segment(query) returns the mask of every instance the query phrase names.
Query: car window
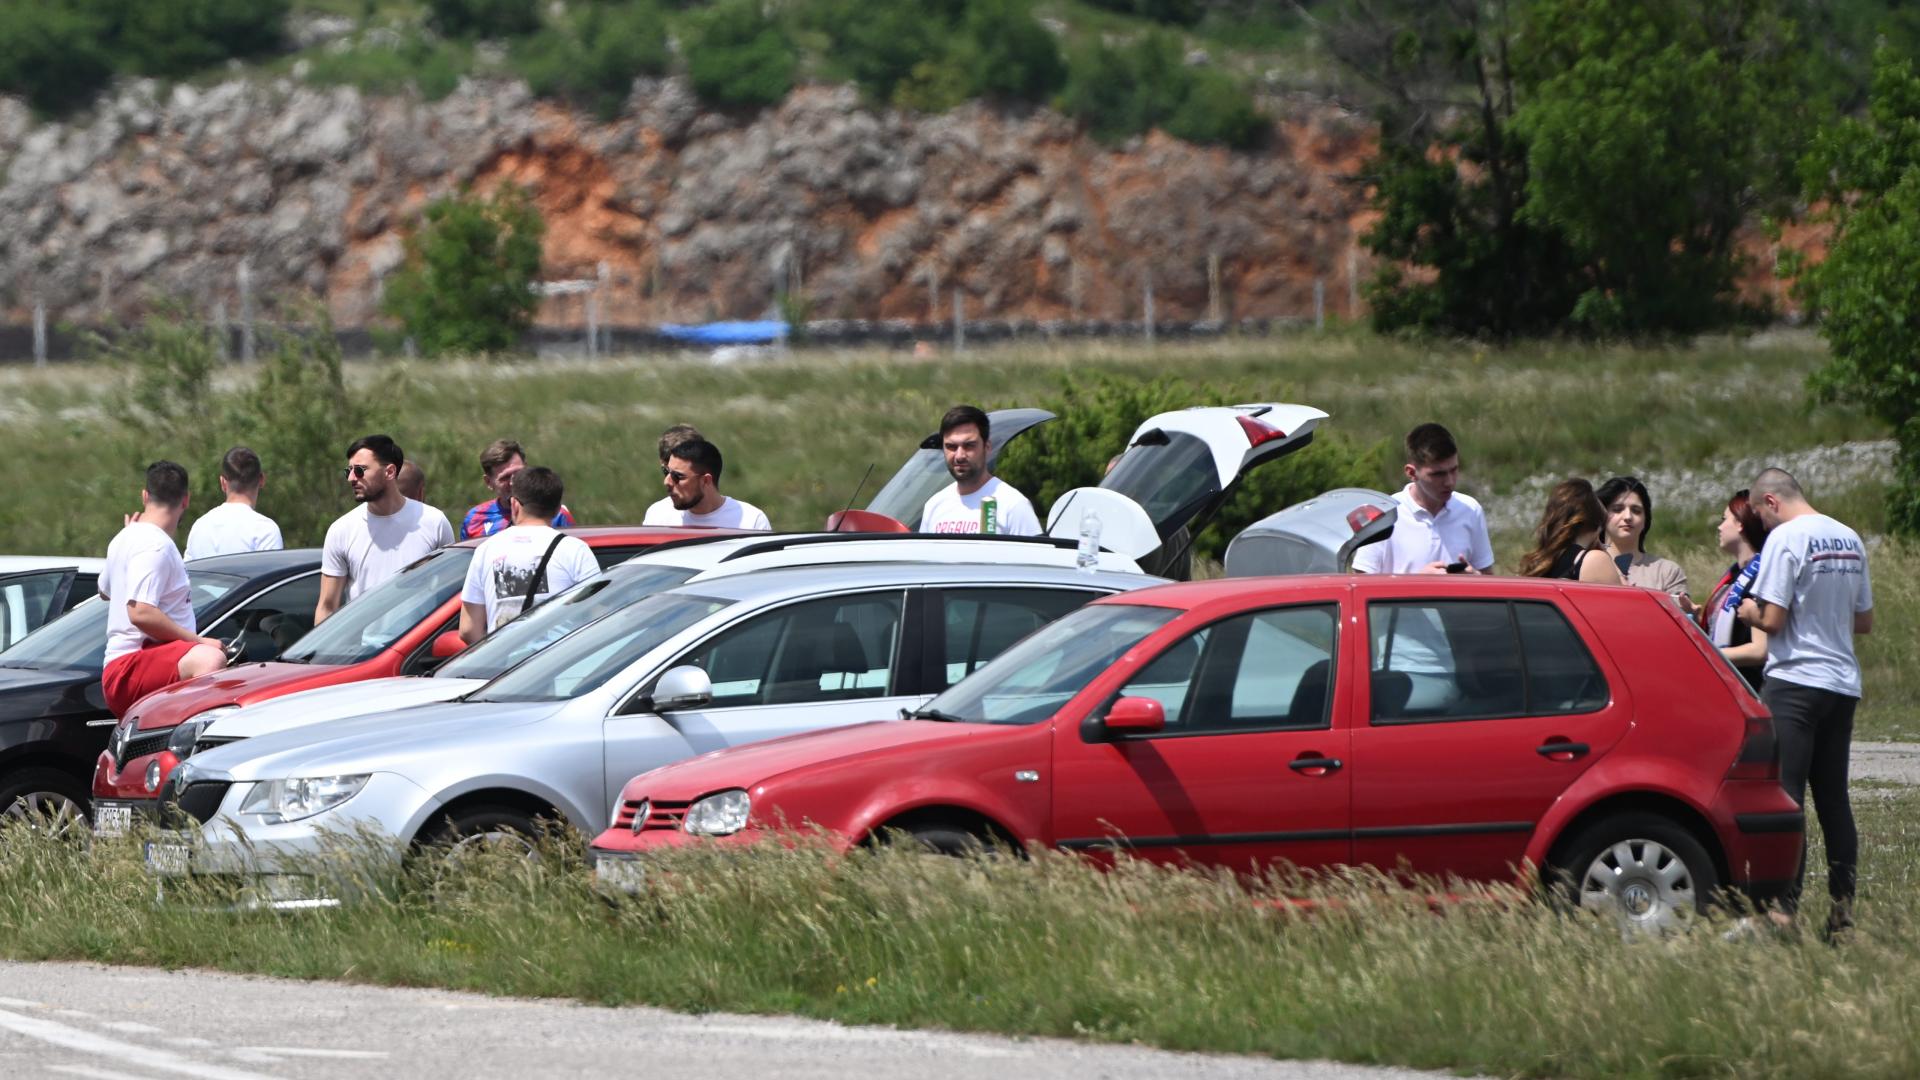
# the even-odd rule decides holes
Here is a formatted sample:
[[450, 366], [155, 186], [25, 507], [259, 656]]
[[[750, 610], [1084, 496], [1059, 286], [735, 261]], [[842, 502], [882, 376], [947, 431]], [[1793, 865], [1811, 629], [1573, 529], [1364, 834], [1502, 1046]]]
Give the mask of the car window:
[[[1543, 602], [1469, 601], [1398, 601], [1369, 603], [1372, 722], [1387, 723], [1482, 719], [1589, 711], [1605, 704], [1605, 685], [1594, 659], [1557, 609]], [[1408, 648], [1410, 638], [1420, 647]]]
[[282, 659], [294, 662], [327, 665], [344, 665], [362, 662], [378, 655], [459, 593], [475, 549], [449, 546], [416, 561], [396, 576], [353, 599], [287, 649]]
[[1335, 605], [1312, 605], [1245, 613], [1216, 622], [1173, 644], [1124, 686], [1118, 696], [1149, 697], [1163, 704], [1167, 733], [1192, 734], [1323, 728], [1329, 725], [1337, 620]]
[[793, 704], [883, 697], [892, 694], [904, 593], [887, 592], [825, 598], [792, 604], [753, 617], [716, 635], [677, 662], [705, 669], [714, 687], [710, 708]]
[[318, 572], [305, 574], [280, 583], [247, 600], [206, 630], [207, 634], [229, 641], [239, 640], [239, 662], [272, 660], [312, 629], [312, 621], [320, 590], [321, 576]]
[[570, 634], [644, 598], [683, 583], [696, 572], [686, 567], [647, 562], [625, 563], [553, 597], [506, 624], [451, 659], [436, 672], [436, 677], [491, 679]]
[[727, 606], [727, 601], [689, 594], [670, 592], [655, 594], [594, 623], [533, 654], [529, 658], [469, 695], [467, 701], [508, 702], [561, 701], [596, 690], [641, 658], [705, 618]]
[[1044, 721], [1132, 648], [1180, 614], [1174, 609], [1108, 602], [1087, 605], [1029, 635], [975, 673], [929, 701], [924, 712], [969, 722], [1022, 725]]
[[944, 639], [941, 669], [942, 680], [936, 689], [943, 689], [977, 670], [1026, 635], [1094, 599], [1098, 594], [1084, 590], [1029, 588], [948, 588], [941, 591], [940, 605]]
[[[95, 594], [26, 637], [14, 646], [0, 653], [0, 666], [46, 669], [64, 668], [98, 673], [103, 667], [108, 611], [108, 602]], [[229, 592], [245, 583], [245, 578], [190, 569], [190, 592], [197, 622], [205, 622], [210, 608]]]
[[71, 571], [64, 569], [52, 569], [43, 572], [12, 575], [0, 580], [0, 649], [10, 647], [49, 619], [54, 613], [51, 608], [61, 585]]
[[1189, 517], [1202, 503], [1220, 492], [1219, 475], [1211, 448], [1202, 438], [1186, 432], [1150, 431], [1125, 452], [1099, 485], [1130, 497], [1146, 511], [1150, 519], [1164, 531]]

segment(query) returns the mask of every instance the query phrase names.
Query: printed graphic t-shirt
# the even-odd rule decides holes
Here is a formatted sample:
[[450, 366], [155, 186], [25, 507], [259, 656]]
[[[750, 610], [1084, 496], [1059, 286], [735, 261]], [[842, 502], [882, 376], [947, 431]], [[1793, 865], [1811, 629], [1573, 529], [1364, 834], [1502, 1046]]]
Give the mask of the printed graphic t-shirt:
[[945, 487], [929, 498], [924, 506], [918, 531], [925, 533], [978, 534], [983, 531], [982, 503], [989, 498], [996, 500], [994, 535], [1037, 536], [1042, 531], [1033, 507], [1023, 494], [997, 477], [992, 477], [972, 494], [960, 495], [957, 482]]
[[1807, 514], [1784, 522], [1768, 534], [1751, 594], [1759, 600], [1788, 608], [1785, 632], [1769, 637], [1765, 678], [1829, 691], [1857, 699], [1862, 693], [1860, 671], [1853, 647], [1852, 621], [1854, 614], [1871, 610], [1873, 605], [1865, 548], [1854, 530], [1823, 514]]
[[104, 663], [138, 651], [148, 642], [144, 634], [130, 621], [127, 605], [132, 602], [142, 602], [157, 608], [186, 630], [197, 632], [188, 576], [172, 537], [159, 527], [148, 522], [133, 522], [125, 527], [109, 545], [98, 588], [110, 601]]
[[190, 560], [231, 553], [282, 549], [284, 545], [280, 529], [274, 521], [245, 503], [229, 502], [215, 507], [195, 521], [189, 532], [184, 558]]
[[346, 599], [352, 600], [389, 579], [416, 560], [455, 541], [451, 526], [442, 511], [414, 500], [407, 500], [403, 507], [391, 515], [374, 515], [363, 502], [330, 525], [323, 546], [322, 575], [348, 579]]
[[489, 633], [522, 612], [532, 576], [555, 539], [559, 539], [534, 598], [536, 606], [547, 597], [599, 573], [600, 568], [589, 546], [577, 537], [567, 536], [546, 525], [521, 525], [498, 532], [479, 546], [470, 565], [461, 595], [462, 603], [483, 604], [486, 611], [486, 629]]

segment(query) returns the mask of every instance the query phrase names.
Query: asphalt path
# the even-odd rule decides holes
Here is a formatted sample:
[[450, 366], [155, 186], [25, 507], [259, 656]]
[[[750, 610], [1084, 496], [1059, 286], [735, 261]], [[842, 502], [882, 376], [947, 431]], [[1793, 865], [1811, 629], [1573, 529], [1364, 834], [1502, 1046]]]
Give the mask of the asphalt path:
[[0, 1076], [12, 1080], [179, 1080], [339, 1080], [344, 1077], [469, 1080], [568, 1076], [676, 1076], [718, 1080], [889, 1078], [1152, 1080], [1174, 1075], [1201, 1080], [1411, 1080], [1440, 1074], [1319, 1062], [1286, 1062], [1242, 1056], [1181, 1054], [1124, 1046], [847, 1026], [807, 1020], [717, 1014], [690, 1016], [649, 1008], [611, 1008], [440, 991], [305, 982], [194, 971], [173, 972], [82, 964], [0, 962]]

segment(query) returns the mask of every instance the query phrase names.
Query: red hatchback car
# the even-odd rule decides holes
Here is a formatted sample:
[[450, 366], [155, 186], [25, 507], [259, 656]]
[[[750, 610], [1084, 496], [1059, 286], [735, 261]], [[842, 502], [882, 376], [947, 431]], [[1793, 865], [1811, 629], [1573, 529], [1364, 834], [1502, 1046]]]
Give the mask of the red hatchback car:
[[645, 852], [720, 837], [743, 841], [788, 826], [820, 826], [847, 847], [898, 829], [944, 851], [986, 841], [1252, 870], [1280, 862], [1306, 868], [1355, 863], [1441, 878], [1529, 883], [1533, 866], [1553, 869], [1584, 904], [1613, 910], [1633, 925], [1662, 925], [1727, 888], [1765, 902], [1797, 873], [1804, 816], [1780, 787], [1770, 714], [1668, 598], [1646, 590], [1502, 577], [1330, 576], [1181, 583], [1100, 600], [1038, 631], [904, 720], [879, 722], [722, 751], [646, 773], [627, 784], [613, 825], [592, 842], [597, 874], [616, 887], [643, 876]]
[[[150, 815], [158, 808], [158, 793], [209, 715], [305, 690], [392, 676], [427, 674], [440, 660], [458, 651], [459, 594], [479, 539], [441, 548], [342, 608], [320, 627], [311, 629], [310, 616], [297, 627], [275, 626], [260, 632], [291, 633], [288, 646], [277, 661], [243, 665], [170, 686], [139, 700], [120, 725], [128, 730], [98, 757], [92, 781], [96, 832], [107, 836], [126, 831], [135, 814]], [[591, 546], [603, 569], [661, 543], [726, 534], [731, 531], [677, 527], [618, 526], [568, 529]]]

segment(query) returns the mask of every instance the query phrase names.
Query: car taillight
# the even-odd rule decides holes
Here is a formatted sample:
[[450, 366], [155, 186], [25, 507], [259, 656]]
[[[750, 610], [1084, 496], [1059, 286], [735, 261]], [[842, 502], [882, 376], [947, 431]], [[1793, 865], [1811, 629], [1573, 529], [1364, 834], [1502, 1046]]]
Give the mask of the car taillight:
[[1350, 511], [1346, 517], [1346, 521], [1354, 533], [1358, 533], [1373, 522], [1384, 516], [1384, 511], [1373, 505], [1361, 505]]
[[1745, 711], [1743, 736], [1739, 754], [1726, 776], [1730, 779], [1753, 780], [1778, 780], [1780, 775], [1778, 749], [1772, 717], [1764, 709]]
[[1257, 447], [1265, 442], [1286, 437], [1286, 432], [1247, 415], [1237, 415], [1236, 419], [1250, 440], [1250, 447]]

